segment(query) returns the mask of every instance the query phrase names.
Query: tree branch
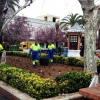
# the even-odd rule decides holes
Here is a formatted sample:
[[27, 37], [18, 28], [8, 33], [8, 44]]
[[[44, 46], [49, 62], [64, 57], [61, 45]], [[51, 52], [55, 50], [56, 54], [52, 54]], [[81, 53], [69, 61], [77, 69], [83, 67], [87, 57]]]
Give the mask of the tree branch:
[[3, 26], [0, 33], [4, 30], [7, 25], [12, 19], [15, 15], [28, 6], [30, 6], [30, 5], [32, 2], [32, 0], [27, 0], [27, 2], [24, 2], [26, 3], [15, 12], [11, 15], [11, 16], [6, 22]]
[[94, 0], [78, 0], [80, 3], [82, 7], [83, 12], [86, 11], [92, 12], [95, 8]]

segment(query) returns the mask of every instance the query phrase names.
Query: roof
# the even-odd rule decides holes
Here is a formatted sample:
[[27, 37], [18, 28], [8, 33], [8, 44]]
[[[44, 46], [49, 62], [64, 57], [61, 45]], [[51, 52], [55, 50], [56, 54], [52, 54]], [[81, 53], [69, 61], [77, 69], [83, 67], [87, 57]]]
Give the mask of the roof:
[[42, 25], [46, 25], [55, 26], [55, 22], [47, 21], [36, 19], [32, 18], [28, 18], [28, 22], [29, 21], [32, 23], [41, 24]]
[[68, 32], [84, 32], [85, 30], [76, 22], [71, 28], [66, 31]]

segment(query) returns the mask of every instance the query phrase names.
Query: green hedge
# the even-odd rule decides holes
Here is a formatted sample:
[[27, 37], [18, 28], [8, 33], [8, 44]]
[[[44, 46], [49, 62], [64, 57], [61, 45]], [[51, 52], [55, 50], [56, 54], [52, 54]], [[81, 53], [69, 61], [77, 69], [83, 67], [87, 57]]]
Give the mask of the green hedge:
[[59, 94], [59, 91], [55, 81], [52, 80], [48, 78], [42, 79], [44, 78], [40, 78], [40, 76], [39, 76], [34, 73], [29, 73], [29, 71], [20, 69], [13, 67], [11, 67], [5, 64], [0, 64], [0, 80], [1, 80], [20, 90], [21, 90], [21, 91], [26, 93], [32, 97], [36, 98], [40, 100], [40, 98], [44, 98], [51, 97], [55, 96]]
[[67, 80], [68, 80], [68, 85], [67, 83], [64, 89], [63, 87], [61, 91], [65, 92], [66, 94], [66, 92], [70, 93], [78, 91], [80, 88], [88, 87], [91, 81], [92, 75], [92, 73], [90, 72], [85, 73], [81, 72], [66, 72], [66, 73], [62, 75], [58, 75], [55, 80], [56, 80], [57, 83], [62, 83]]
[[[81, 60], [80, 58], [72, 57], [66, 57], [54, 55], [54, 63], [58, 63], [72, 66], [83, 67], [84, 65], [84, 61], [81, 57]], [[7, 55], [12, 55], [15, 56], [13, 55], [18, 56], [24, 57], [31, 58], [31, 55], [25, 52], [19, 51], [9, 51], [8, 50]], [[46, 54], [42, 54], [42, 55], [39, 56], [41, 57], [47, 57], [47, 55]]]

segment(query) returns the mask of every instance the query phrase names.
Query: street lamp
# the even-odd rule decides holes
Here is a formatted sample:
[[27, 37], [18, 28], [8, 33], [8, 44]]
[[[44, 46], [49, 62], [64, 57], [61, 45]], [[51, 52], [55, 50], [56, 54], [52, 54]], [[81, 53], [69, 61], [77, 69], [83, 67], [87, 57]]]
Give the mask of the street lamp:
[[59, 31], [59, 20], [55, 23], [56, 33], [56, 47], [58, 47], [57, 36], [57, 35]]

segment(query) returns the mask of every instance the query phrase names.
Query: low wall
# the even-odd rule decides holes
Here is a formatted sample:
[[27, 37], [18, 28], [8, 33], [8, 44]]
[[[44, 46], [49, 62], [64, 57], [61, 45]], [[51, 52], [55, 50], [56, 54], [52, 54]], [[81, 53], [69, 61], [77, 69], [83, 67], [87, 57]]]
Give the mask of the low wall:
[[[68, 57], [80, 57], [80, 50], [68, 50]], [[29, 49], [27, 49], [25, 50], [22, 51], [25, 52], [29, 53]], [[63, 55], [64, 57], [64, 54]]]
[[68, 50], [68, 57], [80, 57], [80, 50]]

